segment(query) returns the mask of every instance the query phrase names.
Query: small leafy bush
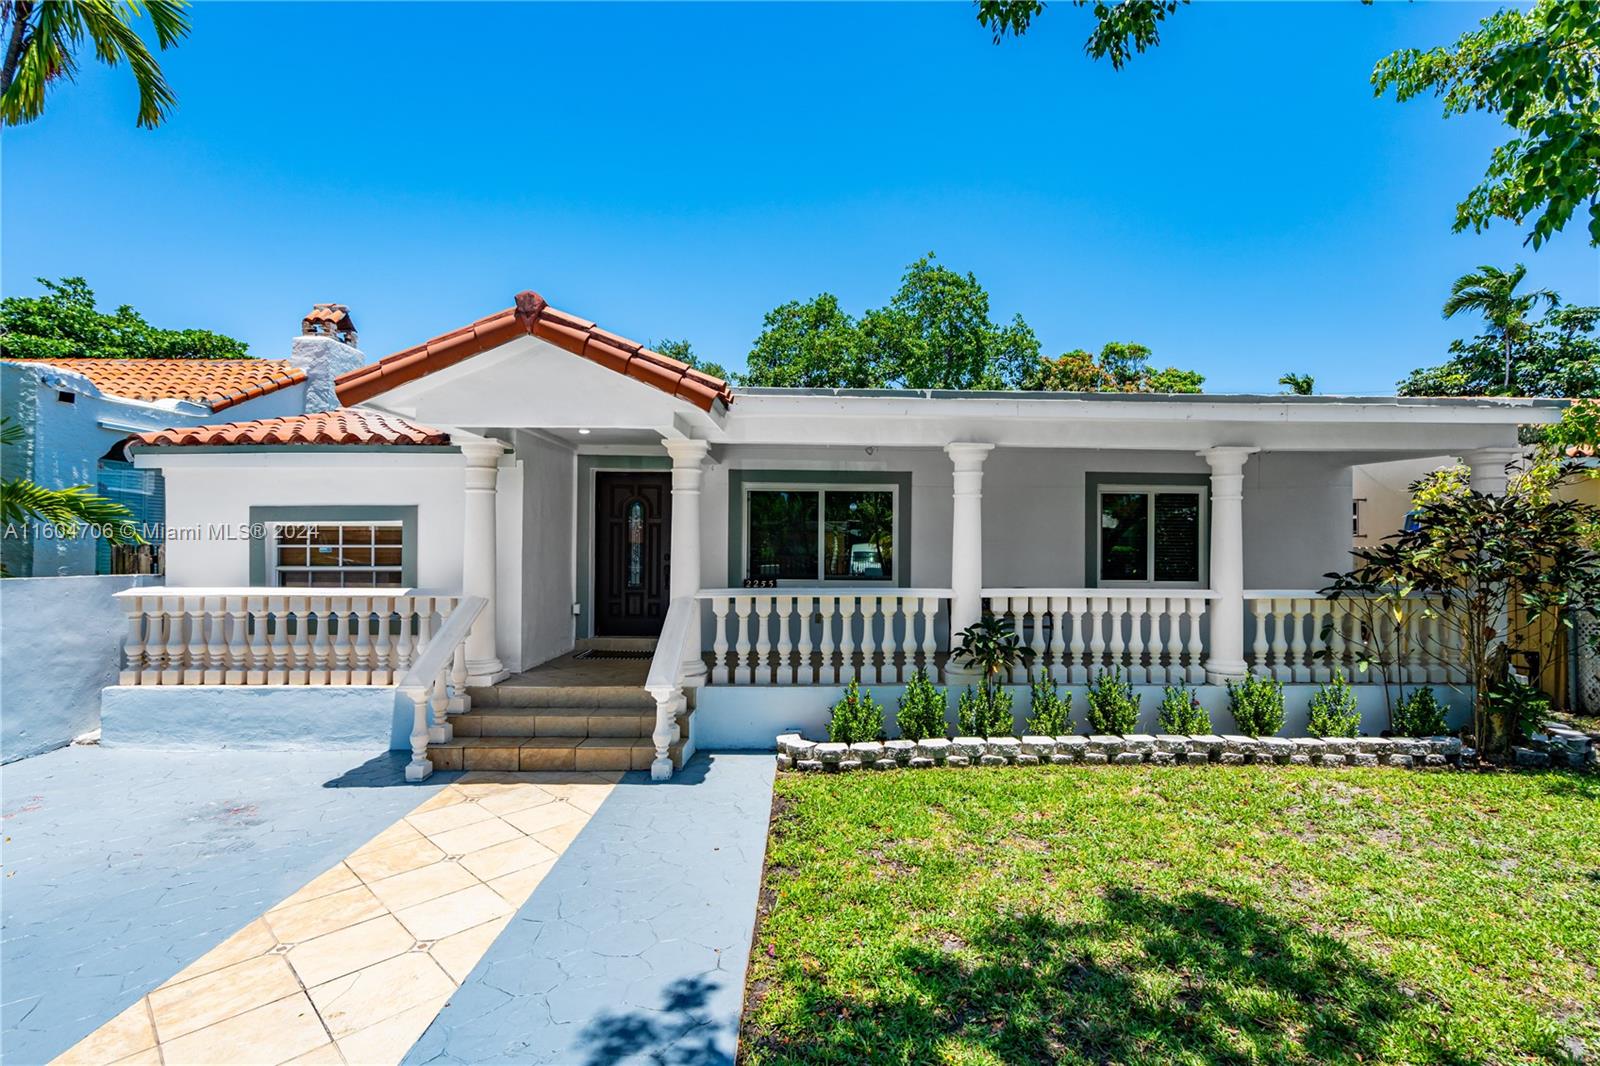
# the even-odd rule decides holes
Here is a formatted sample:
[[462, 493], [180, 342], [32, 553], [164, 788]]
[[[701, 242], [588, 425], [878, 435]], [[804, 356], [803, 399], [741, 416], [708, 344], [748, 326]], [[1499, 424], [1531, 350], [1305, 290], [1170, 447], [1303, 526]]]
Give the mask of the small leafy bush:
[[1184, 735], [1209, 735], [1212, 729], [1208, 713], [1200, 703], [1195, 692], [1181, 685], [1165, 687], [1159, 710], [1159, 727], [1164, 733]]
[[[1503, 676], [1491, 686], [1487, 694], [1489, 716], [1494, 725], [1514, 739], [1528, 736], [1535, 732], [1540, 731], [1550, 712], [1550, 699], [1536, 687], [1508, 674]], [[1439, 718], [1441, 733], [1443, 729], [1442, 711]]]
[[1391, 715], [1391, 733], [1405, 737], [1425, 737], [1443, 734], [1446, 728], [1444, 707], [1440, 704], [1431, 686], [1415, 689], [1409, 696], [1403, 696], [1398, 702]]
[[1013, 712], [1013, 699], [1009, 691], [1002, 687], [997, 686], [993, 688], [981, 687], [976, 689], [968, 688], [960, 697], [958, 705], [958, 730], [960, 735], [985, 738], [1011, 736], [1014, 727]]
[[946, 692], [932, 684], [925, 670], [919, 668], [908, 682], [898, 705], [897, 722], [901, 738], [911, 740], [921, 740], [933, 737], [946, 737]]
[[1252, 674], [1237, 682], [1229, 681], [1227, 685], [1232, 713], [1237, 727], [1242, 734], [1253, 737], [1272, 736], [1282, 729], [1285, 720], [1283, 683], [1273, 679]]
[[884, 732], [882, 707], [874, 700], [870, 693], [861, 693], [858, 681], [852, 680], [839, 701], [833, 706], [828, 730], [829, 740], [833, 742], [852, 743], [879, 740]]
[[1087, 724], [1090, 732], [1100, 734], [1123, 734], [1133, 732], [1137, 725], [1141, 698], [1133, 693], [1131, 684], [1116, 668], [1109, 671], [1100, 671], [1087, 691]]
[[1310, 736], [1319, 738], [1334, 737], [1356, 737], [1360, 723], [1356, 692], [1350, 687], [1342, 673], [1334, 672], [1331, 682], [1321, 685], [1310, 701], [1307, 731]]
[[1070, 731], [1070, 719], [1072, 696], [1071, 692], [1061, 693], [1053, 682], [1045, 678], [1040, 678], [1031, 685], [1031, 710], [1025, 726], [1030, 735], [1051, 736], [1064, 735]]
[[1027, 667], [1032, 663], [1034, 652], [1023, 645], [1009, 618], [985, 612], [983, 618], [959, 632], [959, 645], [951, 652], [951, 660], [959, 665], [972, 667], [981, 673], [983, 686], [991, 688], [1003, 682], [1002, 674], [1006, 674], [1016, 665]]

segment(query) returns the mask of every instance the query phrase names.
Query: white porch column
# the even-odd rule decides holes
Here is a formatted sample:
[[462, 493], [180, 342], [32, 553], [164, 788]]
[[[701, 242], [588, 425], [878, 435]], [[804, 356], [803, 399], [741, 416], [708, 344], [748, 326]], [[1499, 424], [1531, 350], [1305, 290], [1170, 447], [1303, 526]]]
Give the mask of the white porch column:
[[950, 619], [952, 642], [961, 630], [978, 621], [982, 615], [982, 466], [994, 444], [959, 442], [948, 444], [945, 449], [954, 466], [951, 572], [952, 601]]
[[1465, 454], [1463, 459], [1470, 469], [1470, 486], [1472, 490], [1488, 495], [1504, 495], [1508, 482], [1507, 465], [1522, 457], [1520, 449], [1508, 446], [1496, 448], [1483, 449]]
[[[663, 443], [673, 462], [672, 479], [671, 556], [669, 592], [671, 598], [692, 597], [701, 589], [701, 493], [704, 471], [702, 466], [711, 446], [704, 440], [668, 438]], [[701, 631], [697, 619], [686, 642], [683, 669], [685, 685], [693, 687], [703, 684], [707, 671], [701, 653]]]
[[487, 602], [468, 635], [466, 643], [467, 684], [477, 686], [494, 684], [509, 675], [496, 653], [495, 598], [497, 577], [496, 558], [496, 518], [498, 462], [505, 449], [501, 442], [482, 438], [464, 439], [458, 435], [457, 441], [466, 459], [462, 581], [464, 596], [483, 596]]
[[1215, 596], [1209, 608], [1209, 646], [1205, 669], [1207, 683], [1214, 684], [1243, 677], [1247, 670], [1244, 654], [1244, 571], [1242, 529], [1243, 468], [1248, 456], [1260, 449], [1247, 446], [1218, 446], [1199, 452], [1211, 468], [1210, 586]]

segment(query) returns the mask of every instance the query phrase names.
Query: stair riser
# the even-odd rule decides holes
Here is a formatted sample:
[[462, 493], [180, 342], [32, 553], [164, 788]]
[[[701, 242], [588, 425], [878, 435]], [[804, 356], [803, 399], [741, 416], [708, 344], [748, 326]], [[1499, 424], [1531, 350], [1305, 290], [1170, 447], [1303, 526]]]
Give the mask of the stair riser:
[[646, 691], [633, 687], [596, 688], [592, 687], [511, 687], [503, 685], [490, 688], [468, 688], [473, 708], [510, 707], [593, 708], [627, 708], [654, 709], [654, 700]]
[[[654, 758], [654, 748], [646, 742], [631, 747], [586, 749], [581, 747], [542, 748], [535, 746], [478, 748], [472, 747], [430, 748], [428, 756], [436, 770], [484, 770], [529, 772], [552, 771], [607, 771], [648, 770]], [[674, 767], [682, 767], [682, 742], [671, 748]]]
[[647, 737], [654, 729], [654, 715], [547, 716], [537, 715], [496, 715], [491, 712], [458, 716], [450, 719], [456, 736], [509, 737], [616, 737], [628, 738]]

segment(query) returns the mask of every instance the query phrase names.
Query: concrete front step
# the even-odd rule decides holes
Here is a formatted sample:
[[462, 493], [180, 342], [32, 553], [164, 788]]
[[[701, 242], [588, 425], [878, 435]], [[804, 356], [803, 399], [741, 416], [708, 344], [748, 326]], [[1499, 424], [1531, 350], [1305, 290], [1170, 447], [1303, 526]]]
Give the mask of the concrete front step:
[[481, 707], [475, 703], [471, 711], [449, 718], [456, 737], [591, 737], [630, 738], [649, 737], [654, 728], [655, 714], [653, 705], [648, 709], [633, 707]]
[[[650, 740], [618, 737], [458, 737], [444, 744], [429, 745], [428, 756], [436, 770], [574, 771], [649, 770], [656, 749]], [[671, 748], [674, 767], [681, 768], [682, 742]]]
[[653, 713], [655, 704], [649, 693], [637, 686], [534, 686], [503, 683], [492, 687], [468, 687], [474, 710], [492, 708], [636, 708]]

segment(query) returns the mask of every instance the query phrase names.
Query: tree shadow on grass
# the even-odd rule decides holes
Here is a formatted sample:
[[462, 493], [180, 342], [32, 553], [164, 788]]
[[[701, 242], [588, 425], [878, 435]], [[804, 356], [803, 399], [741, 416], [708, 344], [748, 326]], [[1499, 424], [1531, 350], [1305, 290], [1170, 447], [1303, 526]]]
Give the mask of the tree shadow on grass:
[[[790, 1019], [808, 1018], [804, 1031], [745, 1033], [746, 1049], [764, 1062], [920, 1062], [994, 1058], [1007, 1062], [1070, 1063], [1338, 1063], [1382, 1060], [1387, 1038], [1421, 1007], [1388, 976], [1356, 958], [1340, 940], [1197, 891], [1170, 901], [1121, 887], [1104, 896], [1104, 917], [1094, 922], [1064, 923], [1040, 912], [995, 916], [962, 942], [904, 947], [889, 962], [906, 983], [879, 988], [869, 1003], [830, 995], [826, 979], [788, 990], [800, 999]], [[1457, 1063], [1468, 1061], [1430, 1046], [1427, 1061]]]

